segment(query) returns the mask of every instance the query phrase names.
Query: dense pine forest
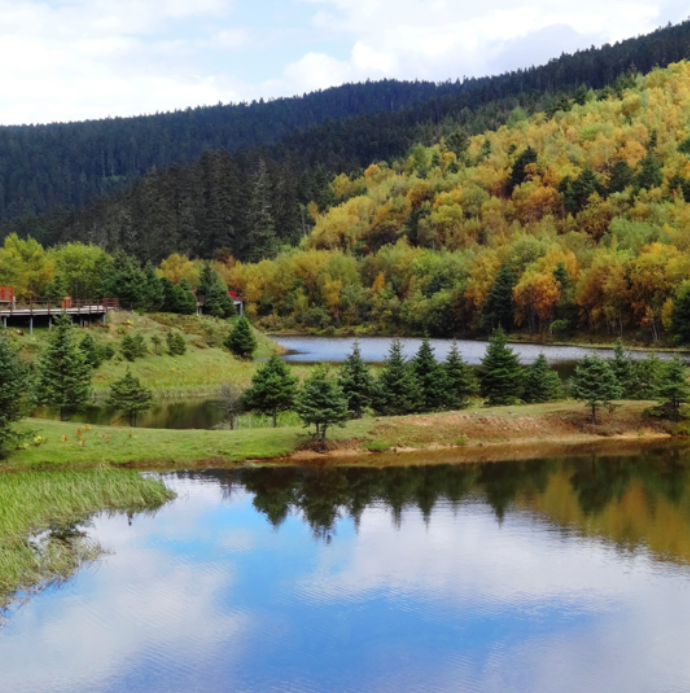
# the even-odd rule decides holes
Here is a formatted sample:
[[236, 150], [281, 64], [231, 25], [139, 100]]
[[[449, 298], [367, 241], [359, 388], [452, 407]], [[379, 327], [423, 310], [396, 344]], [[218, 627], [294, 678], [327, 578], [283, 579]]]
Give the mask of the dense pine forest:
[[[78, 209], [111, 192], [128, 187], [146, 173], [195, 162], [208, 149], [225, 149], [241, 158], [237, 165], [243, 178], [258, 179], [258, 159], [273, 159], [277, 167], [289, 171], [286, 180], [301, 179], [297, 200], [305, 204], [322, 177], [321, 167], [332, 173], [350, 171], [376, 161], [403, 156], [416, 141], [431, 144], [454, 125], [462, 124], [473, 134], [501, 125], [516, 105], [531, 111], [556, 109], [559, 101], [583, 84], [596, 90], [612, 84], [633, 65], [642, 72], [680, 60], [690, 55], [690, 22], [686, 22], [640, 37], [563, 56], [546, 65], [485, 78], [457, 80], [439, 84], [390, 80], [343, 86], [308, 95], [249, 104], [221, 105], [135, 118], [118, 118], [80, 123], [0, 127], [0, 220], [21, 219], [59, 208]], [[80, 226], [67, 211], [40, 223], [52, 230], [43, 240], [52, 243], [66, 226]], [[300, 224], [278, 234], [289, 240]], [[174, 172], [168, 185], [176, 185]], [[195, 232], [206, 234], [203, 224]], [[204, 244], [193, 252], [204, 252]]]

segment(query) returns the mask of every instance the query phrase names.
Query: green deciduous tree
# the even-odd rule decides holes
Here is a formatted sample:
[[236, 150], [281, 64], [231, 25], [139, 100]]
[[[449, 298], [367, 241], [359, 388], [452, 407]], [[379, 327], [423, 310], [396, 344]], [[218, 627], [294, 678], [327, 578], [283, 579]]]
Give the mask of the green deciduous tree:
[[671, 420], [676, 421], [680, 419], [681, 406], [690, 402], [690, 387], [688, 383], [688, 371], [677, 354], [672, 360], [665, 364], [661, 376], [657, 389], [656, 398], [661, 408]]
[[470, 366], [462, 358], [454, 340], [444, 365], [446, 392], [446, 408], [451, 409], [463, 409], [469, 405], [469, 398], [478, 394], [478, 384]]
[[551, 369], [544, 354], [540, 354], [535, 361], [527, 370], [523, 399], [526, 403], [540, 403], [552, 401], [559, 399], [562, 395], [562, 390], [559, 375]]
[[507, 346], [507, 339], [503, 330], [499, 328], [493, 335], [482, 363], [481, 374], [481, 396], [486, 399], [488, 406], [507, 405], [519, 400], [522, 394], [524, 379], [524, 373], [517, 356], [511, 348]]
[[339, 374], [339, 384], [347, 400], [349, 411], [354, 418], [362, 418], [364, 409], [372, 405], [375, 393], [375, 386], [371, 371], [362, 358], [359, 343], [355, 341], [352, 351], [345, 360]]
[[622, 391], [615, 375], [609, 364], [597, 356], [585, 356], [577, 366], [572, 391], [573, 396], [577, 399], [583, 401], [591, 409], [591, 422], [596, 425], [596, 415], [598, 408], [609, 405], [612, 401], [621, 398]]
[[257, 348], [258, 344], [251, 327], [249, 320], [243, 315], [236, 323], [225, 341], [225, 345], [232, 353], [241, 358], [246, 359], [250, 359]]
[[36, 403], [59, 409], [62, 421], [66, 418], [68, 412], [80, 409], [90, 400], [92, 389], [91, 381], [92, 370], [83, 353], [75, 343], [70, 317], [64, 313], [54, 320], [54, 328], [49, 338], [47, 348], [41, 359], [36, 390]]
[[138, 415], [147, 410], [152, 406], [154, 400], [153, 395], [150, 389], [141, 384], [140, 380], [131, 374], [128, 368], [124, 377], [112, 385], [107, 401], [107, 405], [117, 410], [125, 413], [128, 417], [130, 426], [136, 427]]
[[316, 429], [315, 439], [322, 444], [326, 439], [327, 428], [336, 425], [343, 426], [349, 417], [347, 400], [335, 377], [330, 375], [327, 367], [322, 366], [311, 376], [306, 380], [297, 398], [296, 405], [296, 411], [306, 426], [314, 425]]
[[18, 351], [11, 343], [6, 331], [0, 328], [0, 459], [13, 433], [13, 424], [24, 415], [24, 400], [29, 388], [29, 380], [27, 371], [18, 358]]
[[445, 371], [438, 363], [428, 338], [425, 337], [411, 365], [417, 380], [421, 388], [425, 411], [435, 411], [443, 408], [446, 401], [447, 387], [445, 376]]
[[378, 414], [389, 416], [412, 414], [419, 411], [424, 407], [424, 398], [421, 387], [411, 366], [404, 357], [400, 340], [396, 338], [391, 343], [388, 357], [384, 363], [383, 368], [378, 380], [375, 407]]
[[257, 411], [263, 414], [271, 415], [273, 420], [273, 426], [277, 427], [277, 413], [293, 409], [297, 393], [297, 380], [292, 375], [289, 368], [278, 355], [273, 354], [266, 363], [259, 368], [252, 380], [252, 385], [245, 393], [244, 403], [247, 409]]

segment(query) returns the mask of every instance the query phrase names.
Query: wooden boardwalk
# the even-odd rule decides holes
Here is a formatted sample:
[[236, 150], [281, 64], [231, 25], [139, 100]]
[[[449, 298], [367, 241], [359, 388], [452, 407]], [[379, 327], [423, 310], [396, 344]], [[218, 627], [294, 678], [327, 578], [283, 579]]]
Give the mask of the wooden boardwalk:
[[49, 329], [52, 325], [52, 317], [65, 313], [79, 320], [80, 325], [87, 321], [91, 322], [95, 319], [102, 319], [105, 324], [107, 312], [114, 310], [119, 310], [119, 299], [84, 299], [65, 302], [31, 302], [25, 305], [12, 303], [0, 304], [0, 316], [5, 327], [11, 322], [20, 321], [25, 324], [28, 318], [30, 334], [33, 334], [34, 318], [47, 318]]

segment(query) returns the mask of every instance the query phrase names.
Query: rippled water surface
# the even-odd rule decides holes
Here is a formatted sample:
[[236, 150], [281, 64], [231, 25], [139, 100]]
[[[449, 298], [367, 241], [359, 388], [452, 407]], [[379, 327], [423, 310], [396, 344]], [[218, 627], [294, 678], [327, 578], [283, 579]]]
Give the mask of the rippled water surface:
[[89, 532], [113, 553], [63, 587], [49, 589], [12, 613], [0, 634], [0, 691], [16, 693], [155, 693], [236, 691], [269, 692], [459, 692], [665, 692], [690, 690], [690, 566], [690, 464], [686, 453], [660, 452], [643, 457], [567, 459], [534, 462], [373, 470], [265, 469], [165, 476], [181, 496], [154, 516], [96, 518]]

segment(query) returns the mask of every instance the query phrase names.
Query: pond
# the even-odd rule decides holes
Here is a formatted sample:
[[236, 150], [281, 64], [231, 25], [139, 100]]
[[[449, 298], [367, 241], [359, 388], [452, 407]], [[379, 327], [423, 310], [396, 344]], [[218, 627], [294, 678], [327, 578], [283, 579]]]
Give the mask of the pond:
[[[270, 336], [273, 340], [289, 351], [284, 358], [287, 362], [315, 363], [319, 362], [338, 363], [343, 362], [352, 349], [355, 338], [314, 337], [304, 336]], [[609, 349], [601, 349], [593, 350], [589, 348], [524, 344], [510, 344], [511, 348], [518, 354], [523, 365], [528, 365], [534, 362], [540, 353], [544, 353], [551, 366], [568, 366], [595, 352], [603, 358], [612, 358], [613, 352]], [[388, 337], [358, 337], [363, 359], [371, 363], [382, 363], [387, 356], [392, 338]], [[458, 340], [457, 344], [462, 357], [471, 365], [480, 365], [489, 343], [481, 341]], [[431, 339], [431, 343], [438, 359], [444, 360], [452, 344], [452, 340], [440, 339]], [[410, 358], [416, 354], [421, 344], [421, 339], [403, 337], [402, 342], [405, 355]], [[646, 357], [646, 352], [631, 352], [631, 357], [636, 359]], [[668, 354], [659, 353], [659, 358], [670, 358]]]
[[97, 516], [88, 532], [112, 553], [59, 588], [50, 588], [10, 614], [0, 633], [1, 691], [16, 693], [139, 693], [214, 692], [355, 693], [367, 692], [598, 693], [690, 690], [690, 618], [690, 454], [663, 450], [626, 458], [565, 458], [513, 463], [373, 469], [254, 469], [165, 475], [180, 496], [153, 516]]

